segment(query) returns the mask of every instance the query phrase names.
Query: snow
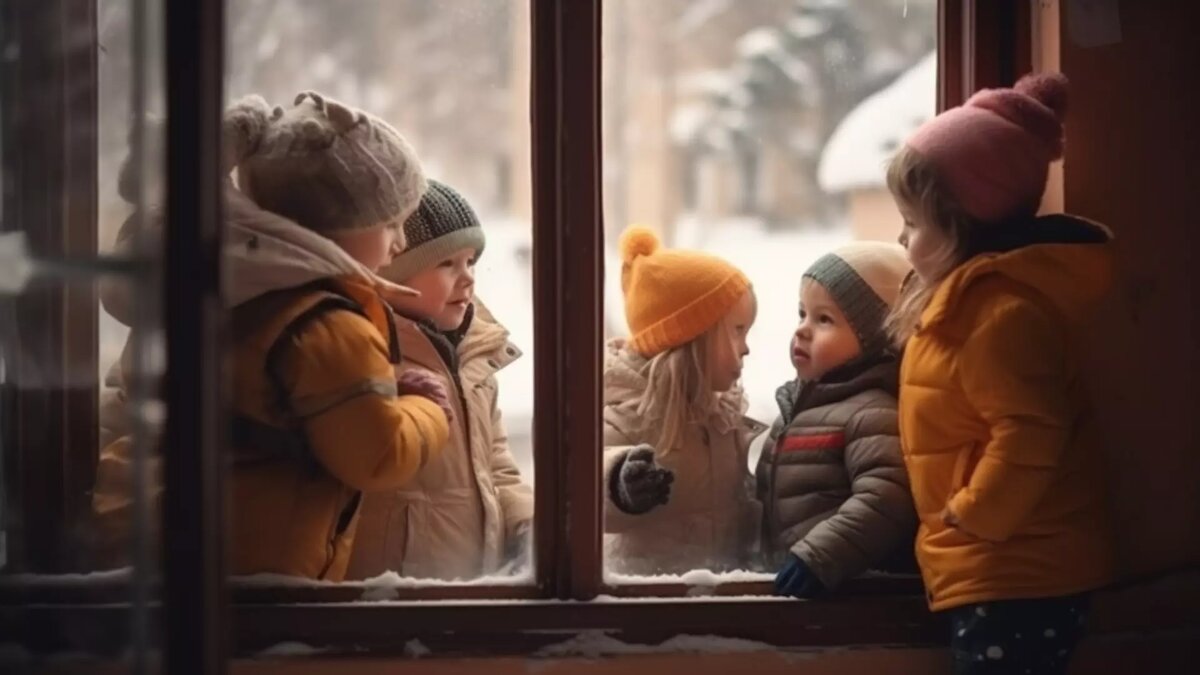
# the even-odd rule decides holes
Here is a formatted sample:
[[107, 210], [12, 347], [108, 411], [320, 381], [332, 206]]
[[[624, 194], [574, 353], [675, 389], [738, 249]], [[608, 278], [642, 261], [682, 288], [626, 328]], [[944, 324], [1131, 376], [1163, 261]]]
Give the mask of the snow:
[[446, 580], [404, 577], [395, 572], [389, 572], [362, 582], [366, 588], [362, 596], [363, 601], [387, 601], [399, 598], [401, 589], [476, 586], [507, 586], [516, 587], [533, 585], [536, 581], [531, 571], [522, 574], [504, 576], [494, 575], [468, 580]]
[[678, 91], [682, 94], [716, 95], [727, 91], [734, 86], [733, 78], [727, 70], [720, 69], [694, 71], [679, 77], [677, 81]]
[[681, 584], [694, 587], [712, 588], [722, 584], [741, 583], [759, 583], [773, 581], [775, 575], [744, 570], [720, 572], [704, 569], [695, 569], [679, 575], [630, 575], [605, 571], [605, 582], [612, 585]]
[[281, 642], [258, 652], [257, 657], [264, 658], [282, 657], [286, 658], [295, 657], [308, 657], [322, 654], [327, 652], [328, 650], [311, 646], [306, 643], [294, 642]]
[[702, 104], [694, 103], [678, 106], [671, 117], [669, 133], [671, 137], [676, 143], [685, 144], [695, 139], [703, 129], [710, 116], [710, 106]]
[[742, 59], [763, 58], [774, 64], [791, 80], [802, 87], [809, 85], [814, 81], [812, 70], [807, 63], [791, 54], [784, 45], [781, 33], [776, 28], [758, 28], [746, 33], [737, 41], [737, 52]]
[[0, 576], [0, 583], [16, 586], [30, 586], [51, 585], [56, 587], [69, 586], [77, 587], [114, 582], [129, 582], [132, 578], [132, 567], [124, 567], [118, 569], [85, 573], [59, 574], [39, 574], [23, 573]]
[[[502, 586], [513, 587], [528, 586], [534, 584], [536, 580], [531, 570], [518, 575], [492, 575], [466, 580], [450, 580], [404, 577], [395, 572], [389, 572], [360, 582], [364, 589], [362, 600], [369, 602], [382, 602], [399, 599], [401, 589], [412, 589], [458, 587]], [[277, 587], [308, 588], [333, 587], [341, 585], [337, 582], [316, 580], [277, 574], [256, 574], [232, 577], [235, 584], [245, 587]]]
[[739, 39], [736, 46], [737, 52], [742, 58], [750, 58], [769, 55], [782, 49], [780, 38], [774, 28], [756, 28], [748, 32]]
[[822, 153], [818, 170], [818, 182], [823, 190], [835, 193], [864, 188], [877, 188], [885, 185], [885, 170], [887, 161], [917, 127], [935, 114], [937, 62], [936, 53], [930, 53], [888, 86], [867, 97], [842, 120], [831, 136]]
[[432, 651], [417, 639], [412, 639], [405, 643], [404, 650], [404, 654], [410, 658], [417, 659], [432, 655]]
[[702, 27], [714, 18], [728, 9], [732, 4], [732, 0], [702, 0], [690, 3], [677, 22], [673, 31], [673, 38], [677, 40], [684, 38], [694, 31]]
[[776, 647], [765, 643], [710, 635], [677, 635], [657, 645], [648, 645], [622, 642], [603, 631], [584, 631], [563, 642], [543, 647], [532, 655], [536, 658], [553, 658], [572, 657], [595, 658], [614, 656], [673, 653], [717, 654], [722, 653], [744, 653], [778, 651]]
[[809, 15], [801, 15], [789, 19], [786, 23], [786, 27], [789, 32], [796, 37], [803, 40], [808, 40], [818, 37], [827, 32], [830, 28], [829, 22], [823, 19]]

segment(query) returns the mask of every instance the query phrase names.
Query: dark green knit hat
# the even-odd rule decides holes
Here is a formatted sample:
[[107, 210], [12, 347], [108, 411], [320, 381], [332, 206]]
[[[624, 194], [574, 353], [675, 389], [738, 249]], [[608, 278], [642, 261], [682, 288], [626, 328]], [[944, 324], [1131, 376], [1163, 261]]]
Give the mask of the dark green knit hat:
[[470, 248], [481, 254], [485, 246], [485, 237], [479, 220], [473, 209], [459, 193], [447, 185], [435, 180], [429, 180], [429, 186], [416, 211], [404, 222], [404, 231], [407, 242], [407, 249], [380, 272], [385, 279], [401, 283], [463, 249]]
[[910, 266], [901, 246], [879, 242], [857, 242], [842, 247], [821, 257], [808, 268], [802, 277], [814, 280], [826, 289], [855, 331], [864, 354], [871, 354], [888, 344], [883, 329], [885, 318], [898, 297], [902, 281]]

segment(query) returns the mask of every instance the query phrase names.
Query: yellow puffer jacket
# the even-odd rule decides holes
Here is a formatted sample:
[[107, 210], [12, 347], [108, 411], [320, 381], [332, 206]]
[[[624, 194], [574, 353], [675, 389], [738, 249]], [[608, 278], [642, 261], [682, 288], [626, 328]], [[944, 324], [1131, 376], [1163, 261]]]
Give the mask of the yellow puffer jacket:
[[[449, 432], [445, 414], [430, 399], [397, 395], [393, 362], [399, 356], [397, 347], [382, 336], [391, 334], [391, 315], [371, 287], [351, 278], [332, 281], [336, 294], [306, 288], [281, 291], [258, 298], [235, 310], [232, 360], [235, 461], [232, 473], [232, 572], [238, 574], [268, 572], [339, 581], [345, 576], [363, 492], [393, 490], [406, 482], [442, 450]], [[280, 454], [272, 436], [294, 425], [302, 431], [302, 444], [292, 455]], [[363, 312], [337, 306], [337, 295], [350, 296]]]
[[1104, 489], [1101, 447], [1089, 435], [1090, 408], [1081, 378], [1080, 349], [1085, 323], [1112, 282], [1111, 238], [1101, 227], [1066, 215], [1039, 218], [1025, 229], [1037, 242], [969, 260], [939, 285], [906, 349], [901, 372], [900, 427], [903, 448], [920, 523], [915, 549], [933, 611], [986, 601], [1066, 595], [1099, 588], [1113, 579], [1114, 562]]
[[[224, 252], [227, 268], [225, 298], [232, 313], [233, 340], [226, 364], [232, 375], [234, 436], [231, 510], [232, 572], [238, 575], [265, 572], [335, 580], [343, 579], [358, 519], [359, 492], [398, 489], [441, 452], [449, 433], [447, 418], [437, 405], [425, 398], [396, 395], [395, 364], [399, 359], [391, 312], [384, 300], [404, 289], [378, 278], [330, 240], [260, 208], [227, 181]], [[117, 438], [101, 450], [93, 499], [92, 530], [96, 561], [102, 567], [125, 565], [133, 520], [133, 440], [119, 422], [129, 415], [123, 388], [140, 374], [121, 368], [121, 394], [106, 411], [114, 423], [108, 427]], [[155, 447], [146, 460], [146, 493], [153, 528], [161, 486], [159, 453]], [[145, 220], [145, 225], [160, 230], [162, 223], [158, 217]]]

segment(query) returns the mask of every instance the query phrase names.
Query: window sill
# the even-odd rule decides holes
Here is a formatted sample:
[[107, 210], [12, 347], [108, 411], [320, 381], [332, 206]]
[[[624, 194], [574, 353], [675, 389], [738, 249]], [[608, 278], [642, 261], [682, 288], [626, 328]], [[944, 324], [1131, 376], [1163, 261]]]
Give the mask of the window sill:
[[[929, 613], [919, 593], [879, 593], [883, 587], [850, 588], [835, 598], [801, 602], [755, 594], [768, 590], [763, 584], [729, 584], [716, 588], [716, 595], [687, 597], [688, 586], [663, 586], [656, 597], [645, 596], [647, 588], [637, 588], [640, 597], [603, 596], [588, 602], [519, 599], [483, 600], [476, 598], [359, 602], [334, 599], [324, 594], [345, 592], [339, 587], [308, 589], [290, 597], [297, 589], [274, 589], [275, 597], [260, 594], [272, 589], [237, 590], [231, 613], [235, 655], [253, 657], [280, 643], [302, 643], [323, 656], [344, 654], [410, 657], [413, 643], [440, 657], [530, 655], [591, 632], [623, 643], [658, 646], [677, 636], [700, 636], [751, 641], [764, 645], [764, 649], [880, 645], [926, 646], [943, 644], [945, 631], [941, 618]], [[129, 605], [116, 599], [116, 593], [129, 591], [118, 582], [107, 582], [106, 600], [94, 592], [85, 599], [80, 588], [43, 589], [14, 594], [11, 586], [0, 585], [0, 634], [34, 652], [70, 650], [115, 655], [128, 643]], [[1095, 603], [1091, 634], [1108, 635], [1171, 629], [1200, 629], [1194, 607], [1200, 604], [1200, 573], [1195, 570], [1099, 593]], [[474, 594], [488, 587], [462, 587]], [[631, 586], [609, 589], [626, 593]]]

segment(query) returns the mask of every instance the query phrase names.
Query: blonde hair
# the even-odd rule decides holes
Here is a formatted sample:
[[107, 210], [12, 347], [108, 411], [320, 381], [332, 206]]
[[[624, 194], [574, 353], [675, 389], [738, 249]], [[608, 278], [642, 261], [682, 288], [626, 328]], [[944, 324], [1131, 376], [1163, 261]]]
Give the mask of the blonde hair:
[[667, 454], [680, 445], [688, 425], [714, 423], [725, 430], [735, 428], [747, 407], [740, 384], [723, 393], [711, 390], [711, 357], [718, 349], [734, 349], [733, 330], [728, 315], [702, 335], [683, 345], [665, 351], [650, 358], [643, 367], [647, 383], [637, 405], [637, 413], [644, 422], [642, 430], [651, 431], [657, 426], [658, 436], [650, 442], [660, 454]]
[[885, 322], [885, 331], [897, 347], [901, 347], [913, 335], [921, 315], [929, 303], [940, 281], [952, 271], [979, 251], [980, 235], [988, 231], [986, 225], [969, 216], [953, 199], [943, 185], [933, 165], [920, 154], [905, 145], [890, 161], [887, 172], [887, 185], [894, 198], [918, 214], [926, 225], [939, 228], [948, 243], [937, 255], [936, 276], [934, 280], [924, 280], [913, 272], [905, 280], [900, 295]]

